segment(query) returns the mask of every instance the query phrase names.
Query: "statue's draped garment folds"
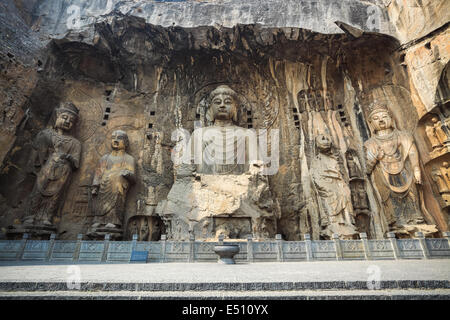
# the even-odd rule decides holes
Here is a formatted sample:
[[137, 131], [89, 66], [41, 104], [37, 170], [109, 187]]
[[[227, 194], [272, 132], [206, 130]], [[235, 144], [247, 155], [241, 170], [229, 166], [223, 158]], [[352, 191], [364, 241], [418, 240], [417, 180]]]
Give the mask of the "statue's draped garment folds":
[[113, 224], [117, 226], [122, 226], [125, 207], [126, 196], [130, 187], [135, 181], [135, 161], [133, 157], [126, 152], [114, 154], [112, 153], [104, 155], [100, 160], [96, 169], [92, 185], [99, 190], [93, 201], [94, 223], [105, 224]]
[[[399, 131], [394, 131], [391, 135], [384, 137], [375, 137], [366, 142], [367, 156], [368, 161], [373, 163], [376, 159], [377, 150], [382, 149], [385, 155], [379, 162], [380, 170], [384, 178], [383, 180], [387, 187], [394, 192], [399, 193], [403, 193], [409, 190], [413, 181], [413, 172], [411, 164], [410, 154], [413, 153], [417, 154], [417, 150], [411, 135], [405, 132]], [[417, 161], [414, 157], [413, 162]]]
[[[79, 169], [81, 150], [81, 143], [75, 138], [69, 135], [62, 134], [62, 132], [52, 128], [39, 132], [32, 144], [34, 153], [34, 166], [41, 169], [37, 173], [37, 177], [34, 189], [31, 195], [31, 202], [30, 211], [28, 217], [33, 217], [33, 223], [38, 225], [41, 221], [45, 224], [51, 224], [54, 216], [58, 208], [61, 196], [64, 192], [64, 187], [68, 182], [73, 170]], [[78, 109], [71, 104], [58, 109], [58, 118], [56, 126], [64, 127], [61, 123], [71, 122], [69, 130], [73, 124], [75, 118], [71, 119], [65, 119], [78, 113]]]
[[419, 189], [422, 182], [421, 172], [417, 148], [411, 134], [407, 132], [398, 130], [395, 126], [391, 115], [386, 106], [375, 106], [369, 116], [369, 123], [372, 127], [373, 135], [364, 145], [366, 152], [367, 173], [372, 175], [374, 181], [381, 199], [386, 220], [391, 230], [401, 228], [407, 225], [425, 224], [424, 215], [428, 216], [427, 212], [422, 212], [422, 210], [426, 210], [422, 202]]
[[351, 201], [351, 192], [342, 175], [339, 162], [332, 151], [331, 144], [331, 138], [326, 135], [320, 135], [315, 138], [318, 153], [314, 159], [312, 170], [312, 179], [316, 188], [319, 198], [319, 206], [321, 210], [321, 215], [320, 224], [322, 229], [321, 234], [322, 237], [330, 239], [332, 234], [336, 233], [345, 238], [351, 239], [358, 233], [354, 225], [355, 222], [353, 209]]
[[[353, 223], [352, 218], [351, 196], [350, 191], [339, 170], [339, 165], [337, 160], [329, 156], [321, 154], [315, 159], [323, 166], [317, 168], [317, 170], [312, 172], [314, 182], [320, 197], [323, 211], [323, 220], [329, 219], [331, 223], [338, 223], [340, 224]], [[345, 213], [349, 210], [350, 214]]]
[[196, 172], [204, 174], [242, 174], [249, 171], [248, 154], [248, 141], [246, 144], [245, 133], [243, 128], [233, 125], [224, 127], [214, 126], [203, 129], [202, 158], [202, 163], [196, 166]]

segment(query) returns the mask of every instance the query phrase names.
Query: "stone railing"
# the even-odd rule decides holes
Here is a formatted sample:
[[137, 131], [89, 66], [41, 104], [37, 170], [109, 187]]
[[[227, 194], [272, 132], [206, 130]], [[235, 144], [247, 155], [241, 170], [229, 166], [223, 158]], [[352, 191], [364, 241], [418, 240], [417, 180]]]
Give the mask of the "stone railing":
[[[194, 237], [187, 241], [176, 241], [166, 240], [166, 235], [159, 241], [139, 242], [136, 234], [131, 241], [110, 241], [108, 234], [103, 241], [82, 241], [83, 235], [79, 235], [76, 241], [56, 240], [53, 234], [50, 240], [29, 240], [26, 233], [21, 240], [0, 240], [0, 261], [37, 261], [90, 263], [95, 262], [123, 263], [134, 262], [217, 262], [218, 257], [214, 252], [214, 246], [223, 242], [222, 238], [217, 242], [207, 242], [195, 241]], [[444, 232], [444, 238], [424, 238], [423, 233], [417, 233], [415, 239], [396, 239], [394, 233], [387, 233], [388, 239], [369, 240], [364, 232], [360, 234], [361, 240], [340, 240], [337, 235], [333, 235], [333, 240], [311, 240], [310, 235], [306, 234], [303, 241], [282, 241], [281, 235], [277, 235], [275, 240], [261, 241], [253, 241], [251, 237], [244, 241], [226, 241], [226, 243], [239, 245], [240, 251], [234, 259], [238, 262], [278, 262], [328, 260], [372, 260], [403, 259], [435, 259], [450, 258], [450, 232]]]

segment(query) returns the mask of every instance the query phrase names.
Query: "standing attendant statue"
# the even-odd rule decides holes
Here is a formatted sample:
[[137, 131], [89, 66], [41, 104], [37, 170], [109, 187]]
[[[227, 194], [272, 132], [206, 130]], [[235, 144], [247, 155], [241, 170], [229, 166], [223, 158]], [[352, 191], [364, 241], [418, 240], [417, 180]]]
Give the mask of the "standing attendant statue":
[[242, 174], [249, 171], [249, 144], [245, 138], [245, 132], [243, 128], [238, 126], [239, 100], [236, 92], [226, 85], [221, 85], [211, 92], [209, 98], [210, 106], [205, 117], [213, 124], [203, 130], [202, 163], [195, 168], [198, 173], [209, 174]]
[[50, 129], [46, 129], [38, 133], [33, 143], [33, 151], [31, 156], [31, 160], [34, 167], [33, 170], [37, 177], [33, 190], [30, 196], [30, 203], [26, 217], [22, 221], [25, 228], [31, 226], [36, 229], [43, 228], [55, 228], [53, 220], [61, 203], [63, 194], [72, 174], [73, 171], [79, 168], [81, 151], [81, 143], [69, 134], [71, 129], [76, 123], [78, 119], [79, 111], [73, 103], [72, 102], [62, 103], [56, 111], [57, 118], [54, 127]]
[[369, 113], [369, 126], [372, 132], [372, 137], [364, 144], [366, 155], [367, 173], [371, 175], [380, 195], [385, 217], [389, 227], [389, 231], [393, 231], [403, 236], [419, 231], [429, 234], [438, 230], [433, 226], [427, 226], [424, 218], [425, 214], [429, 220], [433, 220], [424, 206], [420, 187], [422, 183], [422, 178], [417, 147], [411, 134], [397, 129], [390, 112], [385, 105], [376, 105]]
[[91, 235], [95, 236], [96, 232], [99, 237], [103, 236], [102, 232], [112, 231], [114, 237], [114, 229], [122, 237], [122, 230], [125, 206], [127, 194], [131, 185], [135, 183], [135, 159], [130, 155], [126, 153], [129, 142], [126, 132], [118, 130], [112, 133], [112, 138], [111, 142], [112, 152], [103, 156], [99, 161], [92, 184], [92, 202], [94, 218], [93, 224], [91, 227]]
[[331, 239], [333, 234], [337, 234], [343, 239], [352, 239], [356, 237], [358, 233], [355, 224], [355, 220], [353, 208], [351, 201], [351, 191], [342, 174], [339, 162], [333, 152], [331, 138], [327, 135], [320, 134], [315, 139], [317, 153], [312, 164], [311, 171], [312, 180], [319, 197], [319, 205], [321, 212], [321, 217], [320, 221], [321, 229], [321, 237], [325, 239]]

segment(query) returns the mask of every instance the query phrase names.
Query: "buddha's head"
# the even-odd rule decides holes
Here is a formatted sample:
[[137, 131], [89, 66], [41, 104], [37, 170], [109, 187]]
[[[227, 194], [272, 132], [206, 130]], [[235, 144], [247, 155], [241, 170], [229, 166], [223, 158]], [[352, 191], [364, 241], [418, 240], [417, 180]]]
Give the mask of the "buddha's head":
[[67, 103], [62, 103], [58, 109], [56, 109], [56, 113], [57, 117], [55, 124], [55, 128], [57, 129], [61, 129], [65, 131], [68, 131], [72, 129], [72, 128], [76, 123], [78, 119], [79, 111], [77, 107], [72, 103], [70, 102], [65, 102]]
[[112, 133], [111, 142], [111, 146], [113, 150], [125, 150], [128, 148], [129, 144], [129, 140], [126, 132], [121, 130], [117, 130]]
[[372, 127], [375, 132], [382, 130], [390, 129], [395, 127], [394, 126], [393, 119], [391, 114], [387, 107], [383, 105], [376, 105], [371, 111], [369, 115], [369, 121]]
[[226, 85], [221, 85], [211, 92], [209, 99], [210, 102], [209, 117], [211, 121], [220, 120], [230, 120], [237, 123], [238, 104], [237, 93], [228, 86]]
[[317, 136], [315, 140], [316, 141], [316, 145], [319, 151], [320, 152], [324, 153], [330, 151], [331, 149], [332, 143], [331, 139], [328, 135], [322, 134], [321, 134]]

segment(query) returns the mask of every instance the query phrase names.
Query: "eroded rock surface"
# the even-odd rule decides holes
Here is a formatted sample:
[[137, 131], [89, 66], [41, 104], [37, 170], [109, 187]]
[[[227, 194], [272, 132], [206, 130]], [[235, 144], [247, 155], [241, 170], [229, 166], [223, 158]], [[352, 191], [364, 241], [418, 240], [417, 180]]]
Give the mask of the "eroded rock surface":
[[[29, 208], [27, 202], [36, 180], [28, 162], [34, 136], [54, 125], [55, 109], [63, 102], [72, 102], [79, 110], [79, 122], [70, 132], [82, 145], [79, 169], [73, 172], [52, 220], [61, 239], [74, 239], [78, 233], [86, 234], [95, 221], [91, 191], [96, 167], [103, 155], [111, 153], [111, 134], [118, 130], [126, 131], [129, 139], [128, 154], [136, 160], [136, 183], [128, 189], [123, 211], [123, 237], [129, 239], [136, 232], [141, 240], [157, 240], [164, 232], [171, 238], [186, 239], [191, 235], [207, 239], [223, 234], [233, 238], [243, 238], [249, 233], [258, 238], [271, 238], [278, 232], [287, 240], [297, 240], [308, 232], [314, 239], [327, 238], [334, 232], [349, 239], [364, 231], [372, 238], [381, 238], [389, 231], [397, 231], [398, 237], [410, 237], [417, 231], [426, 231], [430, 237], [448, 229], [449, 191], [450, 179], [448, 175], [450, 126], [448, 64], [448, 4], [430, 1], [414, 7], [404, 6], [398, 1], [322, 1], [318, 2], [302, 1], [156, 1], [6, 1], [0, 3], [0, 63], [1, 159], [0, 190], [0, 224], [5, 232], [18, 225]], [[235, 126], [247, 129], [278, 132], [279, 141], [269, 141], [269, 150], [277, 150], [278, 166], [274, 174], [264, 175], [241, 172], [216, 177], [189, 169], [183, 173], [173, 159], [179, 140], [172, 138], [176, 128], [193, 134], [198, 122], [203, 128], [211, 124], [207, 114], [210, 93], [220, 85], [228, 85], [239, 97], [239, 115]], [[417, 148], [422, 190], [404, 199], [424, 219], [424, 223], [400, 223], [393, 228], [387, 220], [403, 214], [385, 196], [390, 197], [367, 172], [367, 155], [363, 145], [375, 137], [369, 123], [370, 105], [381, 103], [389, 109], [396, 128], [410, 137]], [[346, 191], [344, 199], [328, 200], [333, 191], [319, 191], [332, 163], [337, 171], [334, 176]], [[326, 134], [333, 147], [333, 157], [318, 165], [316, 138]], [[343, 214], [335, 229], [328, 218], [334, 213]], [[188, 212], [178, 225], [168, 216]], [[389, 145], [403, 157], [404, 149], [392, 140]], [[346, 204], [333, 211], [322, 207], [341, 202]], [[415, 21], [421, 11], [429, 19]], [[405, 167], [407, 176], [415, 173], [413, 167]], [[383, 156], [379, 155], [378, 164], [383, 165]]]

